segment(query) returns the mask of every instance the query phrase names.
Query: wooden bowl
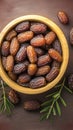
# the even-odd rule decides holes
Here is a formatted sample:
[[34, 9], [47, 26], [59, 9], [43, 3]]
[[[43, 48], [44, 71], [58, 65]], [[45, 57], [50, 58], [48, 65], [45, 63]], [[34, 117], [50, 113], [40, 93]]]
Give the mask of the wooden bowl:
[[29, 20], [30, 21], [38, 21], [44, 23], [53, 30], [56, 34], [61, 44], [62, 49], [63, 61], [61, 65], [59, 74], [58, 75], [53, 81], [49, 83], [45, 86], [40, 88], [35, 89], [23, 87], [19, 85], [15, 82], [9, 78], [9, 77], [5, 71], [2, 65], [1, 56], [0, 57], [0, 75], [5, 82], [13, 89], [19, 92], [26, 94], [39, 94], [47, 91], [54, 87], [60, 80], [63, 76], [66, 70], [68, 64], [69, 56], [69, 51], [68, 44], [63, 32], [62, 31], [54, 22], [47, 18], [37, 15], [25, 15], [27, 16], [22, 16], [12, 21], [4, 28], [0, 34], [0, 47], [3, 40], [6, 35], [14, 26], [23, 21]]

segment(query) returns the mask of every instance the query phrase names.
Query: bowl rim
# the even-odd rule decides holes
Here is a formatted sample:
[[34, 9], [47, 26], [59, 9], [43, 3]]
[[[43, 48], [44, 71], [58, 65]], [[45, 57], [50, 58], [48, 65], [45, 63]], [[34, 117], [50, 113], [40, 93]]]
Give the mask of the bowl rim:
[[61, 44], [63, 57], [63, 61], [61, 66], [60, 71], [58, 75], [53, 81], [49, 83], [45, 86], [40, 88], [35, 89], [29, 88], [24, 87], [19, 85], [9, 78], [4, 69], [2, 65], [1, 56], [0, 57], [0, 75], [2, 78], [9, 86], [10, 87], [15, 90], [22, 93], [27, 94], [39, 94], [47, 91], [54, 87], [61, 79], [63, 76], [66, 70], [68, 64], [69, 56], [69, 50], [67, 41], [63, 32], [56, 23], [49, 19], [45, 17], [38, 15], [24, 15], [26, 16], [22, 16], [13, 20], [8, 24], [5, 27], [1, 32], [0, 35], [0, 47], [1, 45], [1, 44], [5, 36], [14, 26], [23, 21], [28, 21], [26, 20], [35, 21], [41, 22], [45, 24], [53, 30], [56, 34]]

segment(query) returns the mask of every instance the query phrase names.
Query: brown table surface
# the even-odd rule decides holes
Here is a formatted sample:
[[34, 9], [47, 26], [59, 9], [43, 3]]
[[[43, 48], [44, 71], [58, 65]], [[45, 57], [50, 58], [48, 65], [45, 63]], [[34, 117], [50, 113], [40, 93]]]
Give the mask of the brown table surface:
[[[65, 34], [69, 44], [70, 55], [68, 68], [66, 72], [66, 76], [67, 75], [73, 72], [73, 49], [70, 45], [69, 40], [69, 32], [71, 28], [73, 25], [73, 1], [71, 0], [0, 0], [0, 31], [4, 28], [6, 24], [7, 24], [12, 20], [20, 16], [30, 14], [36, 14], [44, 16], [49, 18], [55, 22], [61, 28]], [[73, 96], [68, 94], [69, 93], [65, 93], [64, 96], [67, 103], [67, 107], [65, 109], [62, 105], [62, 116], [60, 117], [54, 117], [52, 121], [48, 120], [46, 121], [40, 122], [40, 116], [39, 112], [28, 112], [24, 111], [23, 107], [23, 103], [15, 108], [13, 113], [11, 117], [6, 117], [6, 116], [1, 114], [0, 117], [0, 130], [37, 130], [73, 130]], [[70, 20], [70, 21], [69, 25], [62, 25], [59, 21], [57, 17], [57, 13], [59, 10], [63, 10], [67, 12], [69, 16]], [[42, 100], [44, 96], [47, 93], [42, 94], [34, 96], [22, 95], [21, 93], [22, 102], [28, 98], [29, 100], [30, 98], [32, 99], [34, 98]]]

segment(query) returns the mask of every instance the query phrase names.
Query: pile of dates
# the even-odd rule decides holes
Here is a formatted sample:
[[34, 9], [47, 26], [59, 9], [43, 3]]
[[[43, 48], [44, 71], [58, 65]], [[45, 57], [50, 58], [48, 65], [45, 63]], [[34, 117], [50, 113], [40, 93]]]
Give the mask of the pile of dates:
[[19, 84], [19, 85], [29, 87], [35, 89], [35, 88], [39, 88], [44, 86], [48, 83], [52, 81], [56, 78], [59, 73], [62, 61], [62, 49], [59, 40], [56, 35], [48, 26], [43, 23], [35, 21], [23, 21], [17, 25], [11, 30], [8, 33], [5, 37], [2, 43], [1, 50], [2, 63], [5, 70], [8, 75], [11, 79]]

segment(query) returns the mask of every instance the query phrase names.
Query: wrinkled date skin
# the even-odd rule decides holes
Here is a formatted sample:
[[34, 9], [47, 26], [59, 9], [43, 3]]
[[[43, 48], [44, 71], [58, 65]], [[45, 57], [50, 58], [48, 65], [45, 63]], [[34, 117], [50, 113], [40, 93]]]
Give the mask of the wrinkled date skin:
[[15, 59], [18, 63], [19, 62], [23, 61], [26, 57], [27, 51], [25, 45], [23, 46], [21, 46], [15, 57]]
[[35, 47], [29, 46], [27, 48], [27, 55], [30, 62], [33, 63], [37, 62], [37, 54], [34, 48]]
[[33, 23], [30, 28], [30, 30], [37, 34], [44, 33], [47, 31], [47, 26], [45, 24], [41, 23]]
[[38, 63], [37, 61], [38, 66], [42, 66], [47, 64], [51, 62], [51, 59], [49, 55], [47, 54], [45, 55], [43, 55], [38, 58]]
[[50, 71], [46, 76], [46, 80], [49, 82], [53, 81], [57, 76], [59, 73], [59, 69], [57, 67], [53, 67]]
[[19, 34], [18, 35], [17, 37], [19, 42], [22, 43], [28, 41], [32, 39], [34, 34], [32, 31], [25, 31], [27, 32], [23, 32]]
[[42, 67], [39, 67], [36, 73], [36, 76], [42, 76], [47, 74], [50, 70], [50, 66], [48, 65], [46, 65]]
[[34, 100], [27, 100], [29, 101], [25, 101], [24, 104], [24, 109], [29, 111], [38, 110], [40, 107], [40, 103], [38, 101]]
[[18, 104], [20, 100], [19, 95], [15, 92], [17, 91], [11, 90], [10, 89], [8, 96], [10, 101], [14, 104]]
[[16, 81], [17, 79], [17, 75], [10, 71], [9, 70], [8, 75], [13, 81]]
[[45, 37], [46, 43], [47, 44], [49, 45], [53, 43], [56, 37], [56, 34], [52, 31], [48, 33], [47, 33]]
[[55, 60], [52, 62], [52, 67], [55, 67], [60, 68], [60, 64], [61, 66], [60, 62], [59, 62]]
[[73, 46], [73, 26], [72, 29], [70, 31], [70, 42]]
[[45, 37], [44, 39], [43, 35], [38, 35], [34, 37], [30, 42], [32, 46], [36, 47], [40, 47], [45, 45]]
[[46, 85], [46, 81], [44, 77], [39, 77], [35, 78], [31, 80], [29, 86], [30, 84], [30, 88], [34, 88], [33, 89], [41, 87]]
[[30, 28], [30, 24], [29, 21], [24, 21], [26, 22], [19, 23], [15, 28], [16, 32], [20, 33], [21, 32], [26, 31]]
[[37, 69], [37, 65], [35, 64], [29, 64], [28, 69], [28, 74], [32, 76], [33, 75], [36, 73]]
[[17, 52], [19, 49], [19, 43], [17, 38], [16, 37], [12, 39], [10, 46], [10, 51], [11, 55], [15, 56]]
[[60, 40], [54, 40], [56, 41], [52, 44], [54, 49], [56, 50], [62, 55], [61, 45], [59, 41]]
[[68, 86], [72, 91], [73, 89], [73, 73], [71, 73], [68, 77]]
[[19, 63], [15, 65], [14, 66], [13, 72], [16, 74], [21, 74], [19, 73], [24, 72], [27, 68], [29, 63], [27, 62], [29, 61], [26, 61], [22, 63]]
[[2, 57], [2, 63], [5, 70], [6, 70], [6, 64], [7, 58], [3, 56]]
[[36, 47], [38, 48], [34, 48], [37, 54], [37, 56], [41, 56], [45, 54], [43, 53], [45, 53], [43, 49]]
[[13, 71], [14, 63], [14, 59], [12, 55], [10, 55], [7, 57], [6, 64], [6, 70], [9, 71]]
[[18, 83], [28, 83], [30, 81], [31, 77], [27, 74], [21, 74], [18, 78]]
[[7, 41], [11, 41], [14, 36], [15, 38], [17, 34], [15, 30], [12, 30], [7, 34], [6, 39]]
[[62, 57], [59, 52], [52, 48], [51, 49], [50, 48], [48, 52], [50, 56], [51, 57], [55, 60], [59, 62], [62, 62]]
[[10, 52], [9, 53], [10, 49], [10, 42], [6, 41], [5, 40], [2, 44], [1, 50], [1, 54], [4, 56], [8, 56]]
[[62, 24], [68, 24], [69, 23], [69, 19], [67, 13], [63, 11], [59, 11], [58, 14], [58, 18]]

